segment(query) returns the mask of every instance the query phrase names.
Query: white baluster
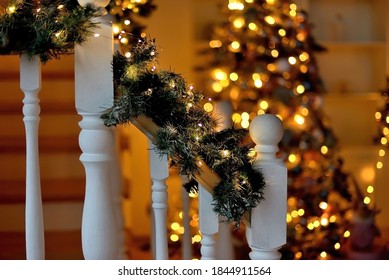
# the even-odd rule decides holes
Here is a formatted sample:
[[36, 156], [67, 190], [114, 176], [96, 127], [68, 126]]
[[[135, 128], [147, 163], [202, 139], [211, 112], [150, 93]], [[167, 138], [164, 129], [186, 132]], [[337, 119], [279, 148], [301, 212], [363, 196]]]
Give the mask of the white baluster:
[[216, 241], [216, 259], [221, 260], [231, 260], [235, 259], [234, 248], [232, 236], [231, 232], [231, 228], [229, 224], [224, 222], [219, 223], [218, 237]]
[[[226, 260], [235, 259], [234, 253], [234, 249], [232, 241], [231, 230], [230, 225], [225, 223], [219, 223], [219, 231], [218, 238], [216, 242], [216, 246], [217, 250], [216, 253], [217, 259], [221, 259]], [[233, 110], [230, 102], [225, 100], [226, 101], [221, 101], [215, 102], [213, 111], [214, 119], [218, 120], [218, 125], [216, 129], [218, 131], [232, 127], [232, 118], [231, 118]]]
[[[75, 46], [75, 76], [76, 110], [83, 117], [79, 124], [81, 128], [79, 142], [82, 152], [80, 159], [84, 166], [86, 174], [86, 190], [82, 221], [82, 246], [85, 259], [117, 259], [119, 250], [118, 237], [119, 232], [116, 213], [112, 198], [110, 166], [114, 151], [114, 140], [110, 129], [106, 127], [100, 117], [105, 108], [112, 106], [113, 98], [113, 75], [111, 66], [113, 54], [113, 39], [111, 23], [105, 21], [101, 18], [95, 18], [96, 22], [100, 23], [96, 31], [96, 36], [92, 36], [84, 44]], [[104, 1], [78, 1], [82, 5], [91, 2], [101, 7], [108, 5], [109, 0]]]
[[219, 226], [217, 214], [213, 210], [212, 202], [213, 202], [212, 194], [207, 191], [204, 187], [199, 184], [199, 226], [202, 237], [201, 243], [201, 247], [200, 251], [202, 260], [212, 260], [216, 259], [216, 235], [218, 232], [218, 226]]
[[252, 211], [251, 218], [251, 224], [247, 226], [246, 231], [247, 240], [252, 250], [249, 257], [254, 260], [265, 259], [280, 259], [281, 255], [278, 251], [286, 242], [286, 211], [287, 189], [287, 170], [282, 160], [277, 158], [275, 154], [278, 150], [278, 144], [283, 135], [283, 127], [281, 121], [275, 116], [270, 114], [266, 114], [255, 117], [250, 125], [250, 135], [252, 139], [256, 144], [255, 149], [257, 153], [257, 157], [254, 163], [254, 167], [262, 171], [264, 175], [266, 186], [264, 190], [264, 200]]
[[20, 57], [20, 88], [24, 92], [23, 107], [24, 120], [26, 136], [26, 195], [25, 218], [26, 244], [26, 255], [27, 259], [43, 259], [45, 258], [43, 217], [40, 178], [38, 139], [38, 133], [40, 117], [40, 112], [39, 99], [38, 95], [41, 88], [41, 65], [39, 57], [35, 56], [30, 59], [25, 54]]
[[[185, 188], [181, 187], [182, 207], [182, 211], [183, 226], [185, 230], [183, 234], [182, 243], [182, 258], [185, 260], [191, 260], [192, 258], [192, 245], [191, 241], [190, 222], [189, 214], [190, 208], [190, 198], [188, 193]], [[187, 182], [187, 177], [181, 177], [183, 183]]]
[[155, 260], [167, 260], [168, 258], [167, 219], [167, 203], [168, 197], [167, 190], [167, 186], [165, 182], [169, 175], [168, 164], [168, 160], [166, 156], [161, 156], [155, 152], [155, 147], [150, 140], [149, 145], [150, 174], [152, 181], [152, 199], [153, 221], [153, 227], [154, 229], [153, 234], [155, 250]]

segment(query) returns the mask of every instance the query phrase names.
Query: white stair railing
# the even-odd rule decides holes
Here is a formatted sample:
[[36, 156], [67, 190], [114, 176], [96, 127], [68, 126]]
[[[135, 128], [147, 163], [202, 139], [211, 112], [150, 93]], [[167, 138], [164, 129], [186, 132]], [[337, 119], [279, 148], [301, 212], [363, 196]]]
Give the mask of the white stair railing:
[[[254, 167], [262, 171], [266, 184], [264, 192], [265, 199], [252, 211], [250, 220], [246, 225], [246, 232], [248, 243], [252, 250], [250, 254], [250, 259], [278, 259], [282, 256], [277, 250], [286, 243], [286, 220], [287, 170], [281, 159], [276, 158], [275, 154], [278, 150], [278, 144], [283, 135], [283, 129], [281, 121], [274, 115], [267, 114], [255, 117], [250, 127], [250, 136], [256, 144], [255, 149], [257, 153], [257, 158], [254, 163]], [[155, 147], [149, 139], [149, 147], [150, 173], [152, 181], [152, 208], [153, 212], [152, 227], [152, 242], [155, 260], [168, 260], [167, 223], [167, 213], [168, 201], [167, 186], [165, 182], [169, 175], [168, 168], [168, 160], [166, 156], [162, 157], [155, 151]], [[202, 237], [200, 252], [202, 260], [213, 260], [217, 258], [217, 237], [220, 229], [219, 218], [213, 210], [213, 198], [211, 190], [216, 179], [211, 176], [199, 177], [199, 226]], [[137, 122], [133, 123], [152, 140], [157, 127], [147, 130]], [[227, 236], [228, 243], [232, 243], [231, 236]], [[188, 212], [187, 205], [184, 204], [184, 212]], [[222, 256], [223, 260], [232, 258], [228, 256]], [[208, 176], [211, 170], [203, 170]], [[189, 224], [185, 229], [189, 232]], [[224, 233], [228, 233], [228, 225]], [[232, 244], [224, 244], [228, 246], [232, 248]], [[183, 254], [185, 258], [189, 254]]]
[[[287, 188], [287, 171], [286, 167], [281, 159], [276, 158], [276, 153], [278, 150], [278, 144], [283, 135], [283, 127], [279, 118], [274, 115], [266, 114], [255, 117], [250, 126], [250, 135], [252, 139], [256, 144], [255, 149], [257, 153], [257, 157], [254, 163], [254, 168], [262, 171], [266, 185], [264, 192], [265, 199], [251, 212], [251, 219], [246, 225], [246, 234], [248, 243], [251, 249], [250, 258], [254, 260], [259, 259], [280, 259], [281, 255], [278, 251], [286, 242], [286, 210]], [[202, 235], [201, 252], [201, 259], [206, 260], [212, 260], [217, 257], [216, 236], [220, 230], [217, 215], [213, 212], [212, 201], [212, 195], [209, 191], [209, 189], [199, 185], [199, 207], [200, 229]], [[228, 244], [225, 246], [230, 246], [233, 244]]]
[[[123, 247], [122, 217], [120, 211], [121, 179], [120, 169], [115, 147], [115, 132], [110, 128], [106, 127], [100, 117], [104, 110], [112, 106], [113, 98], [113, 75], [111, 67], [113, 48], [113, 36], [111, 23], [107, 22], [102, 18], [96, 18], [99, 24], [98, 33], [82, 45], [75, 47], [75, 76], [76, 110], [82, 118], [79, 124], [81, 128], [79, 142], [82, 152], [80, 159], [84, 166], [86, 175], [86, 189], [82, 223], [82, 246], [85, 259], [113, 259], [124, 258]], [[253, 166], [263, 172], [266, 184], [264, 192], [265, 199], [252, 211], [250, 223], [246, 227], [247, 240], [252, 250], [250, 254], [250, 259], [279, 259], [281, 255], [278, 250], [286, 241], [286, 202], [287, 174], [285, 165], [280, 159], [276, 158], [277, 146], [283, 135], [282, 122], [273, 115], [260, 115], [253, 120], [250, 127], [250, 135], [256, 145], [257, 158]], [[44, 259], [44, 234], [39, 166], [38, 133], [40, 108], [38, 95], [41, 85], [40, 61], [38, 57], [29, 58], [22, 54], [20, 61], [20, 80], [21, 88], [25, 95], [23, 109], [26, 132], [26, 243], [27, 259]], [[150, 140], [150, 175], [152, 182], [152, 204], [155, 251], [155, 259], [160, 260], [168, 260], [167, 214], [168, 198], [166, 180], [169, 176], [168, 159], [157, 154]], [[211, 260], [216, 258], [216, 236], [219, 230], [219, 218], [213, 211], [211, 191], [199, 184], [199, 222], [202, 236], [201, 259]], [[110, 1], [79, 1], [81, 5], [91, 2], [104, 8]], [[190, 256], [190, 250], [186, 250], [185, 256]], [[188, 212], [186, 203], [183, 209]]]
[[[76, 107], [78, 114], [83, 117], [79, 124], [81, 128], [79, 142], [82, 152], [80, 159], [84, 166], [86, 175], [86, 189], [82, 221], [82, 246], [85, 259], [117, 259], [120, 246], [118, 239], [118, 221], [113, 201], [112, 181], [110, 173], [110, 164], [114, 155], [114, 149], [115, 143], [112, 132], [104, 124], [100, 117], [104, 110], [112, 105], [113, 99], [113, 75], [111, 67], [113, 52], [113, 35], [111, 23], [100, 17], [94, 20], [99, 23], [98, 33], [83, 44], [75, 46], [75, 81]], [[78, 2], [82, 5], [93, 3], [102, 8], [108, 5], [109, 1], [89, 1], [83, 0]]]
[[45, 259], [44, 231], [40, 176], [40, 164], [39, 159], [38, 136], [40, 116], [40, 108], [38, 95], [41, 88], [41, 63], [38, 55], [31, 58], [24, 54], [20, 58], [20, 89], [24, 92], [23, 109], [26, 138], [26, 193], [25, 210], [26, 254], [27, 259]]
[[[112, 34], [110, 26], [101, 25], [100, 34], [82, 46], [75, 49], [76, 95], [76, 105], [78, 113], [82, 116], [80, 139], [80, 146], [83, 152], [80, 158], [86, 170], [86, 191], [82, 227], [82, 245], [85, 259], [114, 259], [123, 258], [123, 234], [117, 225], [121, 223], [120, 210], [120, 193], [121, 187], [119, 163], [115, 151], [114, 131], [104, 126], [100, 116], [104, 107], [100, 104], [111, 104], [113, 97], [112, 72], [107, 67], [110, 63], [112, 56], [103, 56], [111, 49], [110, 38]], [[266, 184], [264, 192], [265, 200], [252, 211], [250, 223], [246, 225], [247, 240], [252, 250], [250, 254], [250, 259], [278, 259], [282, 256], [277, 250], [286, 243], [286, 210], [287, 172], [284, 163], [275, 156], [283, 133], [282, 122], [275, 115], [260, 115], [253, 120], [250, 127], [250, 136], [256, 144], [257, 157], [254, 166], [263, 172]], [[26, 241], [27, 259], [44, 259], [44, 236], [39, 167], [38, 139], [39, 114], [40, 110], [38, 95], [41, 83], [40, 61], [36, 56], [29, 60], [24, 54], [21, 58], [21, 88], [25, 94], [23, 111], [26, 130], [27, 153], [26, 200]], [[167, 217], [168, 198], [166, 180], [169, 176], [168, 167], [168, 159], [157, 154], [150, 140], [150, 174], [152, 181], [152, 202], [155, 249], [155, 260], [168, 260]], [[212, 194], [200, 184], [199, 189], [199, 206], [200, 230], [202, 235], [201, 260], [211, 260], [216, 258], [216, 235], [219, 230], [218, 216], [212, 210]], [[183, 205], [186, 213], [188, 205]]]
[[250, 135], [252, 139], [256, 144], [255, 149], [257, 153], [257, 157], [254, 163], [254, 167], [262, 170], [266, 184], [264, 191], [264, 200], [251, 212], [251, 223], [246, 228], [246, 234], [248, 243], [252, 250], [249, 257], [254, 260], [265, 259], [280, 259], [281, 255], [278, 251], [286, 242], [286, 228], [287, 170], [282, 160], [275, 157], [278, 150], [278, 144], [283, 135], [283, 129], [281, 121], [275, 116], [270, 114], [266, 114], [255, 117], [250, 126]]

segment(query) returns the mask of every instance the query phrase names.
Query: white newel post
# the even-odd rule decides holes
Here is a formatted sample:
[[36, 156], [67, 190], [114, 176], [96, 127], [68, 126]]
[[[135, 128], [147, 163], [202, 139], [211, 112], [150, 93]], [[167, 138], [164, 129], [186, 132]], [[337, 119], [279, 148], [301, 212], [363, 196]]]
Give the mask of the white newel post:
[[[80, 159], [84, 166], [86, 175], [86, 189], [82, 221], [82, 246], [85, 259], [117, 259], [119, 250], [118, 237], [119, 232], [116, 213], [112, 197], [113, 195], [111, 183], [110, 165], [114, 152], [115, 143], [112, 132], [104, 124], [100, 117], [105, 108], [112, 106], [113, 98], [113, 76], [112, 69], [113, 47], [113, 36], [111, 23], [101, 18], [94, 19], [100, 23], [95, 35], [82, 45], [76, 45], [75, 50], [75, 81], [76, 107], [78, 114], [83, 117], [79, 124], [81, 128], [79, 142], [82, 152]], [[101, 7], [107, 6], [110, 0], [92, 1], [77, 1], [82, 5], [91, 2]]]
[[219, 227], [218, 216], [213, 210], [212, 204], [213, 200], [212, 194], [199, 184], [199, 228], [202, 236], [200, 254], [201, 252], [201, 260], [212, 260], [216, 259], [216, 234], [218, 233]]
[[168, 160], [166, 156], [161, 156], [156, 153], [154, 144], [150, 140], [149, 145], [150, 176], [152, 181], [151, 191], [152, 190], [153, 231], [153, 235], [155, 250], [155, 260], [168, 260], [168, 250], [167, 227], [167, 205], [168, 199], [167, 186], [165, 182], [169, 175], [168, 164]]
[[250, 135], [252, 139], [256, 144], [255, 149], [257, 153], [257, 157], [254, 163], [254, 167], [259, 169], [263, 172], [266, 184], [264, 191], [264, 199], [252, 212], [250, 224], [246, 229], [246, 234], [248, 243], [252, 250], [249, 257], [254, 260], [280, 259], [282, 254], [277, 251], [286, 243], [287, 177], [287, 170], [282, 160], [275, 157], [278, 150], [278, 144], [283, 135], [283, 127], [281, 121], [274, 115], [266, 114], [255, 117], [250, 126]]
[[39, 160], [38, 137], [40, 115], [40, 108], [38, 95], [41, 88], [41, 64], [38, 55], [30, 58], [23, 54], [20, 58], [20, 88], [24, 92], [23, 107], [24, 120], [26, 136], [26, 193], [25, 210], [26, 258], [29, 260], [45, 259], [44, 233], [43, 214], [42, 205]]

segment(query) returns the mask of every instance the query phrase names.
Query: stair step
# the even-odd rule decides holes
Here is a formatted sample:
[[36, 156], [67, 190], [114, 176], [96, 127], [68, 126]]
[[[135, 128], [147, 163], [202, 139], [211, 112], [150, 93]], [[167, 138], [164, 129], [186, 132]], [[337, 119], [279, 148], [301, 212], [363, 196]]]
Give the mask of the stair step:
[[[75, 112], [74, 67], [74, 63], [73, 56], [64, 56], [59, 60], [53, 60], [42, 66], [42, 86], [38, 96], [40, 100], [41, 112], [43, 113]], [[22, 102], [24, 95], [20, 88], [19, 60], [19, 56], [0, 56], [0, 86], [1, 90], [0, 99], [0, 114], [18, 113], [21, 114], [23, 104]]]
[[[42, 88], [38, 95], [40, 102], [41, 114], [49, 113], [52, 114], [67, 112], [76, 114], [75, 105], [75, 100], [74, 79], [67, 79], [63, 80], [57, 79], [51, 80], [42, 80]], [[6, 80], [4, 81], [0, 80], [1, 95], [0, 96], [0, 114], [22, 114], [22, 110], [24, 94], [20, 89], [20, 84], [19, 80]]]
[[[41, 178], [43, 180], [54, 180], [68, 178], [85, 178], [85, 173], [84, 168], [79, 159], [80, 153], [59, 152], [57, 153], [41, 153], [39, 157]], [[12, 153], [0, 153], [0, 160], [1, 164], [0, 173], [0, 179], [6, 181], [21, 180], [25, 180], [26, 164], [26, 155], [21, 153], [16, 154]]]
[[[74, 100], [74, 77], [70, 78], [64, 78], [66, 79], [55, 78], [47, 80], [42, 80], [42, 84], [41, 89], [39, 93], [39, 97], [40, 101], [51, 101], [60, 102], [65, 101]], [[1, 90], [2, 94], [1, 93], [0, 99], [2, 103], [9, 102], [22, 103], [24, 95], [20, 88], [20, 82], [19, 78], [15, 79], [10, 79], [4, 80], [0, 79]]]
[[[46, 114], [66, 114], [64, 113], [72, 114], [76, 114], [76, 112], [74, 102], [64, 102], [60, 103], [46, 102], [40, 102], [41, 111], [40, 115], [41, 119]], [[22, 113], [23, 105], [20, 101], [19, 103], [12, 103], [4, 104], [0, 105], [0, 114], [3, 115], [13, 115], [11, 114], [19, 115], [23, 117]]]
[[[53, 231], [45, 231], [45, 258], [48, 260], [82, 260], [84, 259], [82, 251], [82, 239], [81, 230], [69, 230]], [[0, 260], [25, 260], [26, 258], [25, 247], [26, 245], [24, 232], [0, 232]], [[144, 236], [134, 237], [128, 229], [124, 229], [125, 239], [125, 244], [123, 244], [127, 253], [129, 259], [138, 260], [148, 260], [152, 259], [152, 254], [150, 244], [150, 236]]]
[[[63, 230], [77, 230], [81, 228], [82, 222], [82, 217], [84, 201], [64, 201], [58, 202], [47, 202], [42, 204], [44, 227], [46, 231]], [[0, 204], [0, 219], [3, 223], [0, 223], [0, 232], [21, 232], [25, 231], [25, 213], [26, 209], [24, 201], [23, 203]]]
[[[42, 180], [41, 182], [42, 202], [49, 202], [80, 201], [84, 201], [85, 191], [85, 179], [63, 179], [61, 180]], [[26, 186], [26, 182], [21, 180], [17, 181], [5, 181], [1, 180], [0, 183], [0, 204], [6, 204], [23, 203], [25, 202]]]
[[[70, 135], [72, 136], [56, 137], [39, 137], [39, 149], [40, 153], [53, 153], [62, 152], [77, 153], [81, 153], [78, 142], [78, 135]], [[21, 137], [9, 137], [7, 138], [0, 138], [0, 153], [26, 153], [26, 139]]]
[[[48, 260], [82, 260], [83, 258], [81, 242], [81, 230], [73, 230], [71, 231], [49, 231], [45, 232], [45, 258]], [[25, 260], [26, 258], [25, 245], [26, 247], [25, 238], [25, 232], [0, 232], [0, 260]]]
[[[39, 135], [44, 137], [48, 136], [52, 136], [61, 137], [72, 135], [74, 136], [79, 134], [80, 128], [78, 124], [81, 119], [81, 117], [76, 114], [66, 114], [61, 113], [57, 114], [51, 114], [41, 115], [39, 125]], [[4, 115], [0, 114], [0, 138], [13, 137], [25, 137], [25, 128], [22, 115]]]
[[[62, 55], [59, 59], [55, 59], [48, 62], [42, 65], [42, 79], [53, 78], [68, 78], [74, 76], [74, 55]], [[8, 55], [4, 56], [0, 56], [0, 80], [18, 79], [19, 77], [20, 62], [19, 61], [19, 55]]]

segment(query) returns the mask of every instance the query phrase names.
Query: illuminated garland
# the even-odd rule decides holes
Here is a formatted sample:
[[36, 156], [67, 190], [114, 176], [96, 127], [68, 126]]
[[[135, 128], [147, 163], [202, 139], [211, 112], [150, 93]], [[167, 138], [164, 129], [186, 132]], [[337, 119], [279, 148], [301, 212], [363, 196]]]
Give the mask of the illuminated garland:
[[[265, 185], [262, 173], [252, 168], [252, 158], [248, 155], [253, 142], [247, 143], [248, 134], [246, 129], [227, 129], [220, 132], [215, 131], [216, 122], [200, 105], [203, 96], [192, 87], [188, 87], [183, 77], [171, 71], [164, 70], [156, 71], [157, 51], [154, 40], [142, 39], [124, 56], [117, 54], [113, 61], [114, 82], [116, 99], [114, 105], [107, 114], [102, 116], [107, 126], [113, 126], [129, 122], [140, 116], [148, 116], [159, 128], [154, 139], [158, 152], [168, 155], [172, 165], [179, 168], [182, 175], [186, 175], [191, 180], [184, 187], [189, 191], [197, 191], [197, 176], [201, 171], [199, 161], [204, 163], [221, 178], [213, 189], [214, 211], [225, 220], [239, 226], [245, 214], [257, 206], [263, 198], [263, 189]], [[8, 2], [7, 8], [0, 9], [0, 54], [26, 54], [31, 57], [38, 55], [43, 63], [64, 54], [72, 53], [75, 45], [83, 43], [97, 26], [91, 19], [102, 15], [99, 9], [90, 4], [83, 7], [74, 0], [40, 1], [14, 0]], [[125, 58], [131, 53], [130, 59]]]
[[56, 58], [61, 54], [67, 54], [73, 52], [74, 45], [83, 43], [91, 34], [96, 25], [91, 19], [100, 15], [99, 9], [89, 3], [84, 7], [80, 6], [77, 1], [73, 0], [39, 1], [33, 1], [13, 0], [8, 2], [8, 6], [4, 8], [0, 7], [0, 54], [20, 54], [25, 53], [30, 57], [38, 55], [43, 63], [51, 59]]
[[157, 70], [156, 64], [157, 52], [154, 40], [142, 39], [132, 48], [130, 59], [116, 53], [113, 63], [115, 94], [116, 98], [114, 104], [102, 118], [107, 126], [114, 126], [136, 121], [141, 115], [151, 119], [158, 127], [153, 140], [159, 153], [168, 155], [172, 165], [180, 169], [180, 174], [189, 177], [190, 181], [185, 187], [189, 191], [197, 191], [196, 176], [201, 172], [198, 162], [202, 159], [222, 180], [213, 188], [213, 201], [214, 211], [227, 222], [231, 222], [239, 226], [245, 214], [257, 206], [263, 198], [263, 189], [265, 185], [262, 173], [253, 169], [252, 162], [253, 158], [248, 155], [253, 143], [248, 141], [248, 131], [244, 129], [226, 129], [220, 132], [215, 131], [216, 122], [209, 113], [203, 110], [200, 104], [203, 96], [191, 86], [187, 86], [183, 77], [171, 71], [165, 70]]
[[[80, 6], [76, 0], [37, 1], [35, 0], [12, 0], [7, 2], [7, 6], [3, 8], [0, 0], [0, 54], [18, 54], [25, 53], [30, 56], [39, 55], [42, 62], [46, 62], [51, 59], [56, 58], [61, 54], [67, 54], [73, 52], [74, 44], [80, 44], [86, 40], [97, 24], [91, 21], [92, 18], [102, 15], [99, 9], [91, 4], [88, 4], [84, 7]], [[117, 39], [122, 52], [127, 52], [131, 45], [135, 44], [138, 37], [145, 36], [143, 32], [145, 27], [139, 23], [139, 18], [144, 17], [148, 17], [156, 8], [152, 0], [122, 1], [114, 1], [112, 0], [106, 8], [108, 12], [112, 17], [114, 38]]]

